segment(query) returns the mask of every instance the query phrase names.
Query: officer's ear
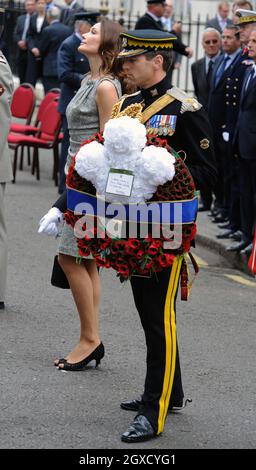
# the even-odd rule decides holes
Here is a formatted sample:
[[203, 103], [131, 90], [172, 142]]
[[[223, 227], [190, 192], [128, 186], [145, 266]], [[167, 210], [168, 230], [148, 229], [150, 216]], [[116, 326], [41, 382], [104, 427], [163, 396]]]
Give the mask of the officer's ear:
[[157, 67], [158, 68], [162, 68], [163, 66], [163, 64], [164, 60], [162, 55], [158, 54], [157, 54], [154, 59], [154, 62]]

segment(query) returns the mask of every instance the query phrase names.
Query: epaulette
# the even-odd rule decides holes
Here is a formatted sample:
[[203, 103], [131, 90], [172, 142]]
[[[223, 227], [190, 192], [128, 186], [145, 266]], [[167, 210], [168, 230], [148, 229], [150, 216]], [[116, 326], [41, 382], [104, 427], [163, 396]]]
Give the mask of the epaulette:
[[188, 111], [193, 112], [199, 111], [202, 107], [202, 105], [194, 98], [189, 97], [189, 95], [180, 89], [176, 87], [174, 87], [167, 91], [168, 94], [176, 99], [182, 103], [181, 110], [181, 114], [182, 114]]
[[137, 92], [132, 94], [127, 94], [123, 95], [117, 103], [113, 106], [111, 115], [111, 119], [113, 119], [117, 117], [117, 116], [120, 112], [122, 108], [123, 104], [126, 99], [140, 94], [140, 91]]

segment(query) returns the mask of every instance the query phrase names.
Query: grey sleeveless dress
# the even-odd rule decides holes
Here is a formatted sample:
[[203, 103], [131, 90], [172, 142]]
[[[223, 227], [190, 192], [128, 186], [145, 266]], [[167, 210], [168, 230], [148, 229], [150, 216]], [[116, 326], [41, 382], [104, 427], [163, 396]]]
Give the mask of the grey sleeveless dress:
[[[66, 112], [70, 137], [70, 144], [66, 167], [66, 174], [72, 159], [72, 158], [77, 152], [83, 142], [91, 137], [94, 133], [99, 132], [100, 125], [99, 121], [99, 117], [96, 100], [96, 94], [97, 88], [101, 82], [107, 80], [114, 84], [119, 99], [122, 95], [120, 82], [116, 79], [107, 76], [92, 81], [87, 74], [82, 82], [81, 87], [68, 105]], [[75, 257], [78, 257], [78, 249], [76, 239], [74, 235], [73, 228], [68, 225], [64, 222], [59, 245], [58, 252], [64, 254]], [[88, 256], [86, 259], [93, 257]]]

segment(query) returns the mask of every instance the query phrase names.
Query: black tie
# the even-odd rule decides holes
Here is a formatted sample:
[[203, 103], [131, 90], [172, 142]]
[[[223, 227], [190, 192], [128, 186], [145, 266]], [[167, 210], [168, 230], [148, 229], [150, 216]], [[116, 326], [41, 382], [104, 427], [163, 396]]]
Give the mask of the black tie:
[[210, 87], [212, 76], [212, 74], [214, 62], [211, 59], [209, 62], [208, 71], [206, 77], [207, 82], [209, 89]]
[[224, 73], [226, 68], [227, 62], [231, 59], [230, 56], [226, 56], [221, 63], [217, 71], [216, 70], [215, 83], [215, 87], [217, 86], [221, 78]]

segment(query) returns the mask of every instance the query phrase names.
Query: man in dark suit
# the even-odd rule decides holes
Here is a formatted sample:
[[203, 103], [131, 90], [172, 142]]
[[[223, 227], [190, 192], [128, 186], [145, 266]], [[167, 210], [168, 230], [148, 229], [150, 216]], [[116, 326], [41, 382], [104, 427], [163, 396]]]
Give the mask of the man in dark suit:
[[[143, 30], [147, 29], [164, 31], [163, 23], [161, 19], [163, 16], [165, 8], [165, 0], [147, 0], [148, 9], [146, 13], [140, 18], [138, 20], [135, 26], [135, 29], [143, 29]], [[184, 44], [177, 38], [174, 42], [173, 48], [175, 52], [186, 56], [190, 58], [193, 54], [192, 48]], [[174, 31], [170, 32], [176, 36]]]
[[58, 109], [62, 116], [62, 127], [64, 135], [61, 151], [59, 171], [60, 175], [59, 192], [61, 194], [65, 188], [65, 182], [66, 178], [64, 170], [69, 146], [69, 135], [66, 116], [66, 109], [69, 103], [79, 88], [84, 75], [89, 71], [89, 63], [86, 57], [77, 50], [82, 40], [82, 35], [88, 32], [93, 24], [97, 23], [97, 19], [100, 15], [100, 12], [80, 12], [75, 15], [75, 32], [63, 42], [58, 52], [58, 77], [61, 84], [61, 92]]
[[215, 17], [214, 18], [207, 21], [206, 28], [210, 27], [213, 28], [217, 29], [220, 33], [222, 33], [226, 26], [231, 25], [233, 24], [231, 20], [228, 17], [230, 9], [230, 6], [228, 1], [223, 1], [219, 3], [218, 7], [218, 11]]
[[[249, 49], [248, 56], [254, 61], [254, 65], [248, 69], [245, 75], [241, 94], [240, 107], [234, 139], [235, 146], [238, 152], [239, 158], [239, 167], [241, 187], [240, 201], [241, 205], [241, 228], [243, 236], [241, 242], [234, 244], [232, 251], [242, 251], [249, 255], [252, 249], [253, 231], [255, 220], [256, 210], [255, 206], [256, 194], [256, 128], [255, 124], [256, 120], [256, 26], [251, 33], [248, 45]], [[256, 12], [254, 12], [254, 17], [256, 22]]]
[[27, 46], [28, 52], [27, 63], [26, 82], [31, 83], [34, 87], [38, 79], [42, 77], [42, 60], [40, 56], [40, 52], [38, 48], [43, 29], [48, 26], [45, 9], [46, 5], [45, 0], [37, 0], [36, 5], [36, 12], [31, 16], [30, 21], [29, 28], [27, 34]]
[[[205, 56], [193, 63], [191, 67], [192, 77], [195, 94], [198, 100], [207, 112], [208, 105], [210, 86], [214, 64], [220, 54], [221, 44], [221, 36], [219, 32], [213, 28], [208, 28], [203, 32], [202, 43], [205, 52]], [[203, 211], [210, 210], [212, 203], [212, 191], [206, 188], [201, 191], [202, 204], [199, 208], [199, 211]]]
[[76, 13], [85, 11], [85, 9], [76, 1], [78, 0], [65, 0], [66, 5], [67, 3], [67, 7], [62, 10], [60, 21], [64, 24], [72, 28], [74, 27]]
[[57, 53], [59, 48], [61, 44], [72, 32], [71, 28], [67, 26], [62, 24], [59, 20], [60, 16], [60, 9], [57, 7], [53, 7], [47, 10], [47, 20], [49, 24], [43, 31], [40, 41], [39, 48], [40, 53], [43, 60], [43, 83], [45, 94], [52, 88], [59, 87], [60, 83], [59, 84], [57, 65]]
[[215, 218], [215, 222], [223, 222], [229, 217], [230, 203], [230, 182], [233, 156], [232, 145], [231, 146], [239, 107], [239, 102], [242, 84], [247, 65], [246, 56], [243, 55], [238, 31], [236, 26], [232, 25], [224, 28], [222, 44], [224, 53], [217, 59], [213, 74], [209, 98], [208, 113], [213, 130], [214, 136], [214, 143], [219, 173], [218, 183], [215, 189], [216, 203], [219, 213]]
[[27, 65], [27, 34], [29, 27], [31, 15], [35, 12], [35, 0], [26, 0], [25, 5], [26, 13], [18, 17], [16, 26], [14, 30], [13, 38], [17, 46], [16, 62], [17, 64], [17, 71], [21, 84], [25, 81]]
[[203, 32], [202, 41], [202, 45], [206, 55], [202, 58], [194, 62], [191, 67], [192, 77], [195, 94], [198, 100], [203, 106], [207, 110], [208, 106], [208, 102], [209, 96], [210, 86], [214, 64], [221, 52], [221, 36], [219, 32], [213, 28], [208, 28]]

